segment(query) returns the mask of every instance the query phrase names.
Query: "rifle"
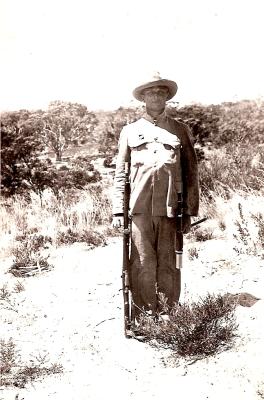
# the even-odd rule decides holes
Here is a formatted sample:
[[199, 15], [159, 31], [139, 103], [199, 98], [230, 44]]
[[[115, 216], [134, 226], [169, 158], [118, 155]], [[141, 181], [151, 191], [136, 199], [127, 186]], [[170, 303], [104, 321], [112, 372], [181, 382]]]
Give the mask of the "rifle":
[[[178, 193], [178, 199], [177, 203], [178, 203], [177, 209], [176, 220], [176, 227], [175, 244], [176, 264], [176, 269], [181, 269], [183, 265], [182, 263], [183, 247], [183, 233], [182, 229], [183, 211], [183, 202], [182, 193]], [[192, 223], [191, 227], [195, 226], [207, 220], [207, 217], [203, 217], [203, 218], [199, 220]]]
[[129, 163], [125, 161], [125, 175], [124, 198], [124, 215], [123, 238], [123, 254], [122, 277], [122, 288], [123, 292], [124, 312], [124, 331], [126, 338], [131, 337], [131, 327], [133, 319], [132, 312], [132, 302], [129, 281], [129, 266], [130, 244], [130, 232], [129, 209], [130, 186], [129, 177]]
[[183, 203], [182, 192], [178, 193], [177, 205], [176, 224], [175, 246], [176, 262], [176, 268], [181, 270], [182, 266], [183, 244], [183, 233], [182, 229], [183, 211]]

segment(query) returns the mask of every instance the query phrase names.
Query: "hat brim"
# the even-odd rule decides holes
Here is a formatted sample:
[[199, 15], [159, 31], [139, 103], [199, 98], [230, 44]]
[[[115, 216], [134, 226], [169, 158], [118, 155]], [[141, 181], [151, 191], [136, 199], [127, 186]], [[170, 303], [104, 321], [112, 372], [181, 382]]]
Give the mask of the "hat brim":
[[176, 83], [176, 82], [170, 80], [164, 79], [159, 79], [161, 80], [152, 81], [145, 84], [139, 86], [132, 91], [133, 95], [136, 99], [140, 101], [144, 101], [143, 94], [144, 90], [148, 88], [160, 86], [163, 86], [168, 88], [169, 92], [167, 99], [168, 100], [169, 100], [174, 97], [177, 92], [178, 87]]

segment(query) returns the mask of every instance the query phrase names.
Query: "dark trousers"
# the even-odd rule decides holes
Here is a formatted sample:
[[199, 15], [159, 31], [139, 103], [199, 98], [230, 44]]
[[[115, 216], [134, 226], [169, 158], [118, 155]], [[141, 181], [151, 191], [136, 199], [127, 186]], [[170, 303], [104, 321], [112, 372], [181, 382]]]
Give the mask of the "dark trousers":
[[135, 311], [136, 317], [140, 312], [140, 310], [151, 311], [153, 315], [160, 311], [158, 298], [158, 294], [161, 293], [166, 297], [168, 306], [172, 306], [178, 302], [180, 296], [181, 282], [181, 277], [180, 270], [176, 269], [175, 260], [175, 239], [176, 223], [174, 218], [169, 218], [164, 216], [158, 217], [142, 214], [137, 214], [132, 217], [131, 251], [130, 264], [130, 281], [133, 300], [136, 306]]

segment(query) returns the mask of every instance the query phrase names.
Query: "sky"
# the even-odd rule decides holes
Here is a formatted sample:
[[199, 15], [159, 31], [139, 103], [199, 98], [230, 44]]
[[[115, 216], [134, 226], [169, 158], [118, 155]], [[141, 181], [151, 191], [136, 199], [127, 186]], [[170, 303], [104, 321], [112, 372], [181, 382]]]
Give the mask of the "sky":
[[205, 104], [260, 98], [264, 93], [264, 58], [263, 53], [264, 25], [263, 20], [264, 0], [87, 0], [0, 0], [0, 52], [1, 56], [0, 69], [0, 111], [6, 110], [46, 108], [50, 101], [59, 100], [77, 102], [85, 105], [91, 110], [103, 109], [108, 110], [127, 105], [139, 104], [132, 96], [132, 90], [137, 86], [150, 80], [154, 72], [159, 71], [162, 77], [174, 80], [178, 83], [178, 92], [174, 99], [181, 105], [197, 102]]

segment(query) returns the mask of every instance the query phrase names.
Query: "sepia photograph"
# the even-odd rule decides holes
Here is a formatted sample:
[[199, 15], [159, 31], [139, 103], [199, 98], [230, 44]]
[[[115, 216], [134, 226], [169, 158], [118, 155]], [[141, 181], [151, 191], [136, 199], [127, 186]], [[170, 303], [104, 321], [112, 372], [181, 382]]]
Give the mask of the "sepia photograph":
[[172, 398], [190, 400], [264, 400], [264, 298], [264, 111], [263, 0], [93, 0], [0, 0], [0, 158], [0, 400], [166, 400]]

